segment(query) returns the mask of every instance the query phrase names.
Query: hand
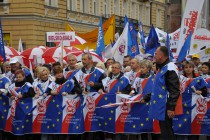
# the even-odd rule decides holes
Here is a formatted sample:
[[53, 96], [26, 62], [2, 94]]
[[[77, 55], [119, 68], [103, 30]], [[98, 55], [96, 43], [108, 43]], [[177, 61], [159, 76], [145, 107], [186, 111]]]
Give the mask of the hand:
[[38, 99], [39, 98], [39, 94], [35, 94], [35, 98]]
[[145, 100], [143, 99], [138, 102], [140, 103], [145, 103]]
[[22, 98], [24, 96], [22, 94], [18, 94], [18, 98]]
[[94, 81], [93, 83], [92, 81], [87, 84], [91, 87], [95, 86], [94, 85]]
[[52, 95], [56, 95], [57, 93], [57, 91], [56, 90], [52, 90], [51, 93]]
[[118, 91], [120, 92], [116, 92], [116, 94], [122, 94], [122, 92]]
[[99, 89], [98, 92], [100, 94], [105, 94], [102, 89]]
[[47, 93], [45, 93], [44, 92], [43, 97], [47, 97]]
[[173, 118], [174, 116], [174, 111], [168, 110], [167, 109], [167, 114], [169, 118]]
[[202, 92], [203, 91], [197, 90], [194, 92], [198, 95], [202, 94]]
[[65, 96], [69, 93], [66, 92], [62, 92], [62, 95]]

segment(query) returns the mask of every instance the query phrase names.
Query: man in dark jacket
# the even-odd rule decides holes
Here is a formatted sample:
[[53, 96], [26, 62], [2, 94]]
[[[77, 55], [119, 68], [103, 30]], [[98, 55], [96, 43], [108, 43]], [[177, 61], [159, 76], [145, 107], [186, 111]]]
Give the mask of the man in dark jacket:
[[159, 120], [160, 127], [161, 131], [161, 140], [175, 140], [175, 138], [172, 127], [172, 118], [174, 117], [175, 113], [174, 114], [176, 104], [180, 93], [179, 85], [180, 87], [178, 72], [177, 68], [175, 64], [170, 62], [169, 59], [169, 55], [168, 50], [166, 47], [162, 46], [158, 48], [157, 49], [154, 58], [155, 59], [158, 72], [157, 73], [154, 81], [154, 85], [152, 93], [145, 96], [144, 96], [142, 101], [141, 102], [149, 101], [150, 99], [150, 105], [149, 116], [150, 118]]

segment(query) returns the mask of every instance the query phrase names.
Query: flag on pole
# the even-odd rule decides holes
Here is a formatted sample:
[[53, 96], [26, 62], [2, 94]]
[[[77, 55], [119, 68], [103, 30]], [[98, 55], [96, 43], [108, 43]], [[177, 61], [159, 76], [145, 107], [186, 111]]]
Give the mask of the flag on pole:
[[23, 52], [23, 48], [21, 38], [19, 39], [18, 52]]
[[2, 27], [1, 18], [0, 19], [0, 57], [2, 57], [5, 63], [6, 59], [5, 51], [4, 44], [3, 35], [2, 31]]
[[185, 41], [185, 42], [182, 48], [181, 49], [181, 50], [178, 56], [178, 62], [182, 62], [187, 55], [188, 51], [189, 52], [191, 40], [192, 35], [192, 31], [191, 31], [186, 40]]
[[125, 15], [124, 19], [124, 23], [123, 27], [124, 29], [127, 23], [128, 22], [129, 22], [127, 15]]
[[136, 55], [140, 54], [139, 47], [138, 48], [137, 33], [139, 33], [135, 30], [133, 22], [129, 22], [128, 38], [128, 55], [130, 55], [133, 59]]
[[128, 31], [129, 29], [128, 28], [129, 24], [128, 21], [122, 33], [114, 45], [112, 49], [112, 56], [115, 60], [120, 62], [122, 65], [123, 61], [124, 56], [126, 56], [128, 51]]
[[99, 27], [98, 33], [98, 37], [96, 49], [96, 53], [99, 55], [102, 60], [103, 60], [103, 53], [105, 50], [104, 37], [102, 25], [102, 18], [100, 18]]
[[165, 45], [168, 49], [169, 53], [169, 56], [170, 60], [174, 59], [170, 46], [170, 39], [168, 33], [167, 33]]
[[153, 57], [156, 50], [160, 45], [159, 41], [158, 43], [159, 40], [157, 34], [153, 25], [152, 25], [150, 29], [150, 31], [146, 45], [145, 52], [147, 54], [151, 54]]
[[143, 27], [141, 20], [139, 23], [139, 27], [140, 39], [141, 44], [144, 49], [145, 49], [145, 41]]

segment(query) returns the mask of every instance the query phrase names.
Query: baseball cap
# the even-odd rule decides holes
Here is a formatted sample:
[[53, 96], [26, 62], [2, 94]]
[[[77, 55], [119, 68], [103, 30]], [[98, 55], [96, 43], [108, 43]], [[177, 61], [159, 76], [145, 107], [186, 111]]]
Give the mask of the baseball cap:
[[13, 64], [18, 62], [19, 61], [16, 57], [12, 57], [14, 58], [11, 58], [9, 64]]
[[199, 58], [201, 57], [197, 54], [193, 54], [192, 57], [193, 58]]

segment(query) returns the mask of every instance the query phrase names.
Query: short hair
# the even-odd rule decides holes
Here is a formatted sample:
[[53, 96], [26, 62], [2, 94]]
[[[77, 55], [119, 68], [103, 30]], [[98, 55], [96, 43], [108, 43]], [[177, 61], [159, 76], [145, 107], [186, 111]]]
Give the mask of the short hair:
[[210, 62], [204, 62], [203, 61], [202, 66], [205, 65], [209, 68], [210, 71]]
[[52, 64], [52, 67], [59, 66], [61, 66], [60, 62], [56, 62]]
[[130, 61], [132, 58], [130, 55], [126, 55], [126, 56], [123, 57], [125, 58], [129, 58]]
[[48, 68], [49, 71], [51, 71], [51, 64], [44, 64], [41, 66]]
[[40, 79], [43, 72], [46, 71], [49, 76], [50, 72], [48, 68], [46, 67], [40, 67], [37, 71], [37, 77]]
[[161, 52], [162, 52], [165, 57], [169, 57], [169, 53], [168, 48], [164, 46], [160, 46], [159, 48]]
[[103, 62], [98, 62], [96, 65], [96, 67], [100, 67], [101, 69], [105, 70], [105, 66]]
[[53, 74], [55, 75], [59, 73], [63, 73], [63, 70], [61, 66], [57, 66], [53, 68]]
[[19, 73], [20, 74], [24, 77], [25, 77], [25, 74], [23, 70], [21, 69], [19, 69], [15, 71], [15, 75], [16, 77]]
[[140, 66], [146, 66], [150, 71], [152, 67], [152, 62], [150, 60], [144, 59], [140, 61]]
[[194, 65], [193, 61], [184, 61], [183, 64], [183, 68], [187, 65], [189, 65], [194, 68], [195, 65]]
[[5, 61], [7, 62], [4, 62], [3, 66], [5, 69], [6, 66], [10, 66], [10, 65], [9, 61]]
[[120, 69], [122, 69], [122, 66], [120, 62], [117, 61], [115, 62], [111, 65], [118, 64]]
[[115, 63], [115, 59], [113, 58], [108, 58], [106, 61], [106, 62], [110, 60], [113, 60]]
[[91, 54], [87, 52], [88, 53], [84, 53], [83, 52], [82, 57], [85, 55], [87, 55], [89, 59], [93, 60], [92, 59], [92, 55]]
[[68, 54], [70, 55], [67, 55], [67, 59], [68, 61], [70, 57], [74, 57], [77, 62], [77, 58], [76, 55], [72, 54]]

